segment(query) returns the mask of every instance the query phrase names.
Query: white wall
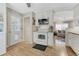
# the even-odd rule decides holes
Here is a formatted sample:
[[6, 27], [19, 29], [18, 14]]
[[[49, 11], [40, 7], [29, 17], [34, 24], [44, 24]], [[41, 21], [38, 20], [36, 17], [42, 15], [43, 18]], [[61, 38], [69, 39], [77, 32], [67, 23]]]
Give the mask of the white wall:
[[79, 4], [77, 5], [76, 5], [73, 11], [74, 11], [74, 18], [75, 26], [79, 26]]
[[54, 16], [54, 20], [61, 21], [72, 20], [73, 18], [73, 10], [67, 10], [65, 11], [61, 11], [55, 12]]
[[[2, 3], [0, 3], [0, 15], [3, 16], [3, 33], [2, 31], [3, 35], [0, 35], [0, 55], [4, 54], [5, 52], [6, 54], [6, 4]], [[2, 37], [2, 38], [1, 39], [1, 37]]]

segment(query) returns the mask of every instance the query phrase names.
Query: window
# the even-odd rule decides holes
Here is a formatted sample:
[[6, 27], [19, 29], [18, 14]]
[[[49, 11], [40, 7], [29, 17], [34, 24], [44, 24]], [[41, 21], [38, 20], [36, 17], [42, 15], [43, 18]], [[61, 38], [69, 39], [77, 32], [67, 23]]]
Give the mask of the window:
[[57, 29], [55, 30], [64, 30], [68, 28], [68, 23], [63, 23], [59, 24], [56, 24], [55, 28]]

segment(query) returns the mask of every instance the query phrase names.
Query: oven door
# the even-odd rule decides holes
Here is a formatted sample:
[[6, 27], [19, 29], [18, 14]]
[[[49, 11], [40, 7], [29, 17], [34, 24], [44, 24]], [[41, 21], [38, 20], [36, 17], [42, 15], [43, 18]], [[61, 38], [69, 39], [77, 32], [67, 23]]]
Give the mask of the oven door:
[[46, 45], [47, 45], [47, 33], [45, 32], [43, 33], [38, 33], [38, 35], [37, 44]]

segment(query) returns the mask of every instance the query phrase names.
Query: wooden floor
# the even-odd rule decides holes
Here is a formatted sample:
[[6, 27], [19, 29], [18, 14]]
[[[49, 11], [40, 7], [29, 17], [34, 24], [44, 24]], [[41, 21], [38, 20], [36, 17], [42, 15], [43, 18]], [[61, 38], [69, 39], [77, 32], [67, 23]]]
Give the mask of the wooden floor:
[[2, 56], [69, 56], [67, 55], [72, 56], [76, 56], [76, 54], [72, 51], [73, 50], [68, 47], [64, 47], [66, 46], [64, 45], [59, 44], [53, 47], [54, 48], [48, 47], [47, 47], [45, 51], [42, 51], [32, 48], [34, 46], [32, 44], [28, 44], [25, 42], [22, 42], [18, 43], [12, 46], [7, 49], [7, 53]]

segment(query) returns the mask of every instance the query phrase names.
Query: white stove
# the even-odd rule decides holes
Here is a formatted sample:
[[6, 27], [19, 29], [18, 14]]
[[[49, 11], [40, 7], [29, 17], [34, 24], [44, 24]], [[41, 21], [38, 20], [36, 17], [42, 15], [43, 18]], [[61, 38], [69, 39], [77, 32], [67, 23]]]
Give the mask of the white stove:
[[34, 43], [44, 45], [52, 45], [53, 41], [52, 42], [53, 38], [53, 33], [49, 32], [49, 26], [47, 25], [42, 25], [38, 26], [38, 31], [34, 32], [33, 33], [33, 39]]
[[35, 37], [34, 41], [36, 44], [47, 45], [47, 38], [48, 36], [46, 32], [34, 32], [34, 37]]

